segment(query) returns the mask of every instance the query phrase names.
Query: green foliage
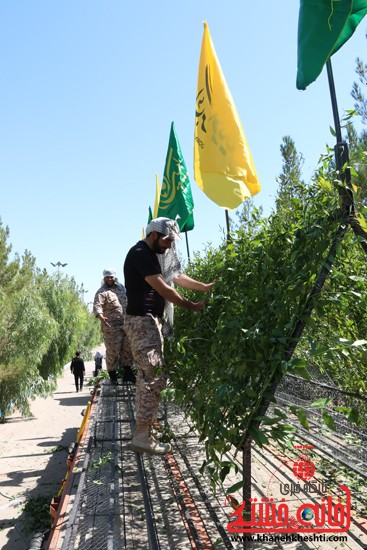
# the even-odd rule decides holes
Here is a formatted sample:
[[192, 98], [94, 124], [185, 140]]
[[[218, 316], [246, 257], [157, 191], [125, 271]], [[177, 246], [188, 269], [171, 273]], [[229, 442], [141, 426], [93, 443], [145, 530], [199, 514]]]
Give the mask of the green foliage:
[[57, 323], [57, 330], [40, 362], [39, 369], [41, 375], [45, 380], [50, 376], [56, 377], [61, 375], [64, 366], [74, 355], [76, 350], [80, 351], [82, 355], [93, 345], [98, 343], [100, 339], [98, 324], [93, 315], [89, 314], [85, 305], [80, 296], [80, 292], [76, 285], [74, 280], [63, 276], [59, 273], [52, 277], [42, 272], [38, 277], [38, 282], [41, 296], [44, 301], [51, 316]]
[[356, 74], [358, 75], [359, 83], [353, 83], [352, 90], [352, 94], [351, 94], [355, 101], [355, 108], [360, 117], [361, 117], [362, 123], [367, 124], [367, 102], [360, 85], [361, 84], [365, 86], [367, 82], [367, 65], [359, 58], [357, 58], [356, 63]]
[[91, 464], [88, 468], [88, 472], [104, 467], [110, 464], [111, 464], [113, 458], [112, 455], [111, 451], [105, 451], [97, 461], [91, 463]]
[[88, 386], [94, 386], [99, 385], [100, 382], [104, 380], [109, 380], [109, 375], [107, 370], [101, 369], [100, 368], [97, 375], [89, 378], [86, 384]]
[[[307, 186], [301, 181], [299, 168], [302, 158], [295, 150], [292, 140], [285, 138], [282, 153], [285, 161], [281, 178], [276, 210], [266, 219], [254, 207], [240, 215], [240, 224], [232, 234], [232, 241], [216, 249], [208, 247], [203, 257], [196, 255], [187, 273], [196, 279], [206, 281], [217, 280], [217, 285], [204, 312], [195, 315], [185, 310], [176, 310], [175, 323], [176, 339], [167, 351], [170, 376], [177, 400], [190, 416], [205, 445], [207, 456], [206, 467], [214, 483], [221, 483], [229, 471], [223, 461], [229, 449], [241, 447], [249, 434], [260, 447], [272, 440], [287, 442], [295, 430], [279, 410], [273, 417], [259, 417], [257, 411], [264, 398], [274, 402], [270, 384], [288, 372], [310, 379], [308, 365], [310, 360], [315, 361], [320, 369], [332, 374], [337, 383], [357, 391], [363, 391], [366, 378], [365, 345], [361, 342], [366, 328], [365, 258], [352, 233], [337, 247], [337, 258], [327, 256], [340, 221], [338, 188], [340, 184], [339, 176], [335, 173], [329, 156], [325, 157], [313, 181]], [[335, 262], [323, 293], [315, 298], [312, 318], [305, 309], [305, 304], [324, 265], [330, 266]], [[324, 402], [313, 405], [320, 407], [323, 420], [330, 429], [336, 428]], [[291, 337], [299, 320], [306, 322], [306, 329], [298, 342]], [[294, 411], [303, 427], [308, 428], [306, 412], [296, 407]], [[295, 355], [289, 361], [289, 350], [297, 343]], [[339, 368], [347, 365], [353, 373]], [[202, 297], [191, 295], [194, 300]], [[335, 364], [330, 366], [331, 356]]]
[[47, 530], [50, 526], [50, 504], [53, 496], [38, 496], [28, 500], [25, 504], [24, 509], [26, 515], [26, 519], [27, 531], [30, 533], [38, 531], [42, 531]]
[[100, 333], [98, 324], [95, 319], [88, 311], [74, 280], [59, 275], [51, 276], [45, 271], [41, 272], [35, 265], [35, 260], [27, 250], [21, 259], [17, 255], [12, 262], [9, 258], [11, 246], [7, 244], [9, 229], [3, 227], [0, 221], [0, 420], [4, 421], [5, 417], [17, 409], [24, 415], [30, 416], [30, 401], [36, 396], [45, 396], [50, 394], [55, 387], [57, 377], [62, 374], [64, 366], [78, 349], [83, 353], [100, 341]]

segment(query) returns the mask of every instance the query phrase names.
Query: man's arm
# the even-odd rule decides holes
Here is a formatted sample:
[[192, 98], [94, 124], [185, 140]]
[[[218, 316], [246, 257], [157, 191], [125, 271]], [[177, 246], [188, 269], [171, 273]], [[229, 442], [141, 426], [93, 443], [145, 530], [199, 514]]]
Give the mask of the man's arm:
[[182, 296], [173, 288], [166, 284], [161, 274], [145, 276], [145, 281], [157, 292], [165, 299], [182, 308], [185, 309], [197, 312], [203, 310], [205, 306], [206, 301], [193, 302], [187, 299]]
[[104, 316], [103, 312], [103, 308], [106, 301], [106, 297], [104, 291], [103, 292], [99, 291], [96, 292], [94, 299], [93, 310], [93, 314], [105, 325], [109, 327], [110, 327], [109, 323], [108, 322], [108, 317]]
[[179, 286], [186, 289], [204, 292], [208, 292], [215, 286], [215, 282], [210, 283], [206, 284], [191, 278], [186, 275], [182, 273], [178, 275], [173, 278], [174, 283]]

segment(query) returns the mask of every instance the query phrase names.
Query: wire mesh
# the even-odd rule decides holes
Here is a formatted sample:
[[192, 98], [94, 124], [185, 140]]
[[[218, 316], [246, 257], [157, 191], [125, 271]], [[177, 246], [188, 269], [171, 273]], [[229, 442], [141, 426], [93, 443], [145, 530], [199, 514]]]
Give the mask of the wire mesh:
[[[107, 382], [102, 385], [95, 413], [89, 428], [91, 443], [87, 451], [74, 508], [67, 526], [69, 535], [65, 538], [62, 550], [156, 550], [185, 549], [192, 546], [184, 516], [190, 511], [180, 508], [180, 485], [167, 470], [164, 457], [144, 455], [137, 455], [128, 448], [134, 421], [134, 386], [113, 386]], [[213, 548], [242, 549], [242, 544], [231, 541], [225, 529], [229, 519], [230, 508], [226, 508], [224, 494], [213, 492], [209, 479], [200, 475], [199, 471], [205, 456], [204, 447], [199, 444], [197, 435], [177, 405], [160, 406], [159, 416], [162, 427], [176, 434], [172, 443], [174, 457], [212, 542]], [[306, 389], [304, 381], [290, 379], [282, 381], [277, 396], [279, 402], [296, 404], [308, 407], [311, 401], [321, 396]], [[317, 432], [320, 423], [319, 412], [311, 410], [309, 417], [314, 426], [313, 437], [319, 437], [325, 447], [342, 448], [338, 436], [327, 434], [327, 440], [322, 430]], [[357, 459], [346, 445], [349, 460], [353, 461]], [[339, 429], [348, 428], [348, 423], [341, 419]], [[366, 460], [362, 450], [358, 459]], [[164, 411], [168, 411], [168, 423], [165, 417]]]
[[305, 411], [310, 427], [309, 432], [303, 429], [295, 417], [291, 421], [297, 425], [299, 431], [318, 447], [328, 454], [341, 461], [347, 466], [365, 478], [367, 474], [367, 433], [366, 429], [348, 420], [346, 416], [334, 408], [328, 407], [327, 412], [332, 418], [335, 426], [335, 430], [328, 429], [323, 422], [321, 409], [310, 406], [320, 397], [332, 399], [333, 405], [359, 410], [364, 403], [358, 395], [347, 394], [335, 386], [331, 386], [330, 380], [324, 380], [321, 376], [317, 378], [314, 370], [312, 382], [293, 376], [287, 376], [279, 383], [276, 394], [277, 406], [287, 407], [292, 406], [300, 407]]

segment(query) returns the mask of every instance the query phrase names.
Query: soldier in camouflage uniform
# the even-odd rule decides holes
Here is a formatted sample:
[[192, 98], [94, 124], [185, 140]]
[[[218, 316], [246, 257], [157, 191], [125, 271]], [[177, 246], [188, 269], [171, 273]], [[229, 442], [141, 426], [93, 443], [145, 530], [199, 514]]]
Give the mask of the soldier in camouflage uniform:
[[117, 279], [115, 269], [107, 269], [103, 271], [104, 280], [101, 288], [96, 292], [94, 300], [93, 311], [94, 315], [101, 320], [101, 329], [103, 334], [106, 351], [106, 366], [112, 383], [117, 385], [117, 368], [120, 366], [124, 367], [123, 381], [135, 383], [135, 375], [131, 368], [133, 361], [130, 344], [125, 332], [124, 325], [124, 320], [126, 312], [127, 301], [125, 288]]
[[[151, 221], [146, 228], [146, 238], [131, 248], [126, 257], [124, 267], [125, 281], [128, 303], [124, 326], [130, 342], [135, 364], [138, 369], [136, 395], [136, 425], [130, 448], [139, 453], [163, 454], [169, 452], [171, 448], [169, 444], [163, 444], [150, 435], [150, 429], [156, 418], [159, 402], [160, 392], [166, 387], [167, 377], [164, 371], [162, 320], [166, 300], [180, 307], [197, 312], [204, 309], [205, 301], [193, 302], [183, 297], [163, 279], [160, 265], [157, 254], [164, 254], [171, 246], [179, 232], [178, 223], [167, 218], [158, 218]], [[178, 273], [173, 277], [173, 281], [184, 287], [207, 292], [213, 287], [214, 283], [204, 284]]]

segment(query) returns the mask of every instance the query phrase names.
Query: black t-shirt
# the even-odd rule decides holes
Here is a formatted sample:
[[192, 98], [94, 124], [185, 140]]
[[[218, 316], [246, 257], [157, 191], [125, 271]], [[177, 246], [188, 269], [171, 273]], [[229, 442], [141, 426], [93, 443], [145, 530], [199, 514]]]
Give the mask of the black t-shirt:
[[145, 316], [148, 314], [158, 317], [162, 317], [165, 303], [165, 299], [148, 284], [145, 280], [146, 276], [161, 274], [161, 268], [157, 256], [144, 241], [140, 241], [131, 248], [126, 257], [124, 267], [125, 285], [127, 296], [127, 314], [132, 315]]

